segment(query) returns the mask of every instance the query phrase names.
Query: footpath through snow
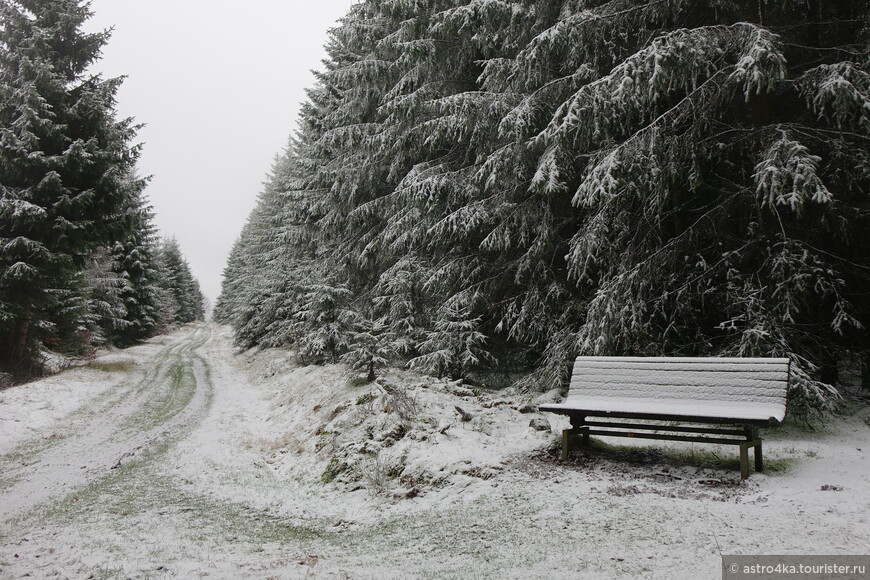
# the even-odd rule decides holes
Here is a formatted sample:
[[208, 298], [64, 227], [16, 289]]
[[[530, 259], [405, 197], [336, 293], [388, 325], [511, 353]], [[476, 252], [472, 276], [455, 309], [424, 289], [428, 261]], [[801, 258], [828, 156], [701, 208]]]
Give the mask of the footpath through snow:
[[298, 367], [285, 350], [234, 352], [228, 328], [199, 325], [124, 351], [115, 352], [45, 380], [0, 392], [0, 577], [119, 578], [217, 577], [221, 578], [720, 578], [720, 554], [863, 554], [870, 545], [870, 465], [867, 444], [870, 427], [869, 408], [856, 406], [820, 433], [791, 427], [766, 433], [765, 452], [772, 470], [740, 483], [728, 448], [647, 445], [599, 451], [564, 462], [557, 459], [562, 418], [535, 412], [536, 403], [556, 400], [557, 392], [534, 399], [511, 391], [487, 392], [406, 372], [393, 372], [376, 384], [355, 384], [340, 366]]

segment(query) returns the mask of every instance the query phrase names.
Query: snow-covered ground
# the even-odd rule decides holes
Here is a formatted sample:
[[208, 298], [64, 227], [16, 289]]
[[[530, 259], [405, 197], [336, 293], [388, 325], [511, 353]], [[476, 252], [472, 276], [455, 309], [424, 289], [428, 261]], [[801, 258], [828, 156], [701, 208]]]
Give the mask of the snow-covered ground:
[[558, 436], [565, 420], [534, 411], [534, 404], [558, 400], [555, 391], [536, 398], [508, 391], [484, 392], [407, 372], [393, 372], [376, 384], [358, 384], [340, 366], [298, 367], [288, 352], [273, 350], [235, 354], [228, 329], [216, 326], [192, 326], [137, 347], [104, 355], [93, 363], [32, 384], [0, 391], [0, 577], [117, 578], [209, 577], [214, 578], [721, 578], [720, 554], [865, 554], [870, 552], [870, 443], [870, 409], [856, 404], [819, 432], [792, 426], [764, 433], [768, 471], [741, 483], [733, 460], [736, 449], [640, 442], [636, 448], [601, 449], [565, 462], [558, 459]]

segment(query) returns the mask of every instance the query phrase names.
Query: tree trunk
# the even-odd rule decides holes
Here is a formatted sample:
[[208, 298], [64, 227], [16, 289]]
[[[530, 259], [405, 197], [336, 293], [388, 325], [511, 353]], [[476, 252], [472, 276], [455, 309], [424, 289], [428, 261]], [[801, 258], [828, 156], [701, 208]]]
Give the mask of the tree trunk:
[[746, 4], [744, 15], [745, 20], [750, 23], [762, 25], [764, 24], [763, 20], [762, 5], [760, 0], [749, 0]]
[[15, 326], [13, 331], [10, 356], [9, 362], [12, 369], [20, 369], [21, 364], [26, 361], [28, 356], [27, 349], [29, 338], [29, 331], [32, 318], [32, 312], [30, 306], [24, 308], [24, 313], [22, 317]]
[[870, 392], [870, 349], [864, 351], [862, 359], [862, 390], [866, 392]]
[[820, 46], [820, 24], [822, 20], [822, 3], [818, 0], [809, 0], [807, 4], [807, 33], [806, 42], [807, 46], [814, 47]]
[[839, 377], [837, 361], [835, 357], [826, 357], [826, 359], [820, 366], [820, 378], [821, 382], [831, 385], [835, 387], [839, 381]]

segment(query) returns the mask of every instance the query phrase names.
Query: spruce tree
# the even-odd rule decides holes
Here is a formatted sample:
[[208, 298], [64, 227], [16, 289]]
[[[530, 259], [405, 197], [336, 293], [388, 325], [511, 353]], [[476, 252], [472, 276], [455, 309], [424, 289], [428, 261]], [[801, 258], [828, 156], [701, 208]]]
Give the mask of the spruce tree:
[[203, 297], [198, 282], [192, 275], [189, 264], [181, 252], [178, 242], [173, 238], [163, 240], [159, 250], [159, 259], [160, 265], [157, 277], [159, 286], [162, 290], [162, 301], [164, 305], [163, 320], [164, 325], [171, 327], [204, 319], [204, 308]]
[[353, 370], [364, 374], [365, 380], [372, 383], [377, 377], [377, 372], [388, 365], [396, 357], [395, 343], [383, 322], [360, 317], [350, 332], [348, 351], [339, 359]]
[[125, 211], [131, 227], [128, 234], [114, 243], [111, 249], [113, 271], [124, 279], [125, 283], [121, 290], [121, 297], [126, 312], [124, 319], [127, 323], [116, 330], [111, 336], [112, 341], [119, 346], [126, 346], [148, 338], [155, 333], [160, 319], [159, 310], [158, 263], [158, 252], [156, 228], [153, 223], [154, 214], [151, 208], [140, 194]]
[[74, 0], [0, 0], [0, 195], [0, 351], [4, 352], [2, 364], [23, 375], [32, 371], [38, 341], [50, 335], [57, 326], [50, 318], [52, 311], [64, 310], [70, 282], [86, 263], [89, 253], [123, 236], [127, 226], [120, 213], [139, 188], [138, 183], [128, 180], [139, 152], [130, 143], [136, 131], [130, 120], [116, 120], [114, 106], [120, 79], [106, 79], [86, 73], [108, 38], [108, 32], [86, 33], [81, 30], [90, 13], [87, 3]]
[[[89, 257], [87, 266], [79, 274], [82, 286], [86, 292], [81, 315], [76, 332], [64, 332], [60, 334], [78, 339], [77, 350], [74, 354], [86, 354], [97, 346], [103, 346], [111, 342], [113, 338], [130, 327], [129, 314], [125, 302], [125, 295], [131, 292], [132, 288], [127, 277], [118, 271], [116, 261], [110, 251], [103, 249], [95, 252]], [[85, 336], [75, 336], [82, 332]]]
[[[252, 212], [231, 252], [224, 274], [222, 290], [215, 307], [215, 320], [230, 324], [236, 329], [236, 343], [247, 348], [256, 344], [273, 345], [287, 344], [299, 339], [297, 320], [295, 316], [311, 286], [319, 280], [314, 248], [309, 241], [311, 237], [305, 224], [308, 218], [309, 195], [299, 189], [300, 166], [296, 151], [298, 144], [291, 140], [287, 150], [275, 160], [256, 207]], [[292, 245], [292, 253], [286, 250]]]
[[355, 330], [363, 321], [349, 300], [353, 293], [343, 284], [331, 282], [326, 284], [314, 285], [310, 287], [296, 315], [299, 338], [299, 353], [302, 360], [311, 363], [321, 364], [338, 362], [341, 356], [347, 354], [355, 334]]
[[644, 35], [621, 37], [605, 67], [591, 70], [588, 78], [538, 127], [524, 127], [511, 120], [510, 129], [547, 148], [539, 158], [531, 191], [556, 192], [569, 199], [580, 221], [566, 240], [565, 265], [573, 291], [587, 303], [582, 324], [564, 329], [574, 334], [563, 354], [726, 354], [744, 356], [789, 356], [795, 361], [794, 408], [824, 407], [835, 378], [825, 372], [850, 347], [866, 341], [867, 312], [855, 298], [867, 282], [867, 243], [857, 233], [867, 226], [867, 212], [861, 209], [870, 186], [870, 168], [866, 160], [868, 87], [866, 30], [857, 3], [739, 3], [726, 7], [676, 3], [668, 9], [646, 2], [627, 12], [606, 4], [576, 18], [574, 30], [659, 28], [651, 40]]
[[244, 279], [244, 255], [246, 247], [244, 241], [250, 220], [244, 226], [240, 235], [231, 248], [223, 273], [221, 291], [213, 308], [213, 318], [215, 322], [236, 327], [236, 314], [241, 302], [238, 299], [240, 287]]

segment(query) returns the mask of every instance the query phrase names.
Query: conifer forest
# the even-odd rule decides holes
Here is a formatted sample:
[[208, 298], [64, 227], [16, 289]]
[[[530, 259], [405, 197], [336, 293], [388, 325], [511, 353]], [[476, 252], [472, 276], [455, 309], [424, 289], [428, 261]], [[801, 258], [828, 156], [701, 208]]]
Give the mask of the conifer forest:
[[[841, 366], [859, 366], [870, 377], [870, 202], [870, 58], [867, 2], [858, 0], [712, 1], [366, 0], [354, 4], [328, 37], [327, 57], [301, 109], [300, 117], [229, 257], [213, 317], [232, 326], [239, 346], [290, 346], [307, 363], [345, 362], [372, 379], [386, 365], [406, 366], [440, 376], [475, 380], [495, 372], [516, 378], [528, 389], [547, 389], [563, 381], [567, 362], [577, 355], [789, 356], [797, 371], [791, 406], [802, 414], [831, 409]], [[175, 240], [159, 241], [145, 193], [148, 178], [137, 175], [136, 121], [116, 117], [115, 95], [122, 80], [87, 73], [110, 34], [81, 31], [90, 9], [74, 1], [4, 0], [0, 64], [0, 339], [3, 371], [13, 377], [37, 374], [44, 349], [79, 355], [103, 344], [129, 345], [177, 324], [204, 318], [202, 294]]]
[[84, 33], [81, 26], [91, 15], [87, 4], [75, 1], [1, 0], [0, 5], [0, 384], [32, 377], [43, 372], [46, 350], [68, 356], [89, 356], [97, 346], [128, 346], [179, 324], [203, 318], [202, 294], [176, 241], [159, 241], [145, 192], [148, 179], [136, 174], [140, 147], [136, 143], [137, 126], [133, 120], [117, 118], [115, 96], [122, 80], [88, 73], [110, 33]]
[[775, 571], [808, 578], [835, 571], [858, 578], [870, 560], [870, 0], [273, 0], [228, 3], [209, 0], [0, 0], [0, 578], [96, 578], [643, 579], [769, 577]]
[[495, 372], [517, 377], [529, 389], [551, 389], [564, 379], [566, 364], [577, 355], [789, 356], [797, 373], [791, 391], [792, 410], [807, 415], [832, 408], [841, 366], [863, 367], [864, 385], [870, 383], [870, 33], [867, 2], [859, 0], [691, 0], [361, 0], [329, 34], [327, 54], [284, 152], [280, 154], [228, 261], [214, 319], [233, 326], [240, 347], [289, 345], [305, 363], [346, 362], [372, 379], [384, 365], [407, 365], [435, 375], [472, 380]]

